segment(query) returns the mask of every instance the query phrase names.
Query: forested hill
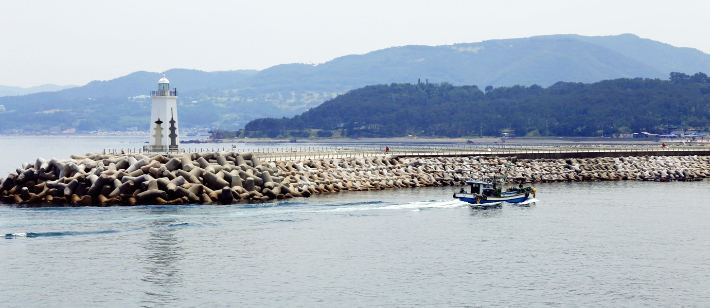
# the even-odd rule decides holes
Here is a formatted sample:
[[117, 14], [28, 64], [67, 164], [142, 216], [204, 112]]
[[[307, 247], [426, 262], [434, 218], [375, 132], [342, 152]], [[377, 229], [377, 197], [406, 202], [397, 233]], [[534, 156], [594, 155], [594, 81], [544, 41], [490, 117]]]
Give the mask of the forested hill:
[[710, 129], [710, 78], [701, 72], [691, 76], [672, 72], [669, 80], [635, 78], [608, 80], [589, 84], [559, 82], [547, 88], [538, 86], [488, 87], [482, 91], [477, 86], [454, 86], [447, 83], [373, 85], [350, 91], [292, 118], [264, 118], [249, 122], [245, 127], [246, 134], [275, 136], [312, 129], [329, 130], [343, 129], [345, 135], [352, 137], [429, 136], [459, 137], [485, 135], [496, 135], [502, 132], [510, 132], [520, 136], [595, 136], [647, 131], [654, 133], [663, 133], [669, 128]]

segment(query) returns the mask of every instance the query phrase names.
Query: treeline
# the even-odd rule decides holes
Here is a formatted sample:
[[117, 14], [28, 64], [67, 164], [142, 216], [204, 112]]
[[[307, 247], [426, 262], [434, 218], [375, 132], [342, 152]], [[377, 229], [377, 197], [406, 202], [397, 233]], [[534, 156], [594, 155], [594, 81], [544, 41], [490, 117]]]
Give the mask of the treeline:
[[245, 127], [245, 134], [250, 136], [287, 137], [306, 133], [314, 129], [324, 132], [338, 131], [339, 135], [354, 137], [435, 136], [456, 137], [494, 135], [506, 132], [522, 136], [607, 136], [639, 132], [662, 133], [675, 129], [710, 129], [710, 78], [704, 73], [689, 75], [673, 72], [668, 80], [639, 78], [607, 80], [589, 84], [559, 82], [547, 88], [538, 86], [486, 87], [484, 92], [476, 86], [454, 86], [448, 83], [434, 84], [407, 84], [373, 85], [350, 91], [292, 118], [264, 118], [251, 121]]

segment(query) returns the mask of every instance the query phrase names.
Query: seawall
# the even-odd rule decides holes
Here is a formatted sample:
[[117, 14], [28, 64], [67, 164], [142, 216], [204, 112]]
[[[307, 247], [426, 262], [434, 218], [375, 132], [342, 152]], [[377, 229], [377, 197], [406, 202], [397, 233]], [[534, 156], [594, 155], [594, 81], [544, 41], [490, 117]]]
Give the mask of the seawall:
[[475, 153], [443, 150], [438, 153], [409, 153], [395, 151], [387, 155], [380, 153], [358, 156], [353, 153], [323, 152], [301, 153], [256, 153], [212, 152], [168, 154], [113, 154], [91, 153], [73, 156], [64, 160], [40, 158], [31, 163], [26, 163], [0, 182], [1, 203], [40, 205], [47, 204], [112, 205], [211, 203], [228, 203], [306, 197], [320, 193], [459, 184], [468, 179], [498, 177], [502, 176], [512, 156], [517, 157], [508, 174], [509, 182], [522, 183], [571, 181], [634, 180], [649, 179], [688, 180], [710, 177], [710, 156], [700, 151], [583, 151], [563, 153], [559, 151], [538, 151], [497, 153], [492, 149], [482, 149]]
[[[571, 151], [569, 152], [516, 152], [489, 154], [485, 153], [475, 153], [479, 156], [490, 157], [515, 157], [519, 159], [562, 159], [575, 158], [579, 159], [584, 158], [615, 157], [632, 157], [655, 156], [706, 156], [710, 154], [707, 150], [678, 150], [670, 149], [668, 150], [625, 151], [598, 151], [594, 152], [590, 151], [576, 152]], [[466, 154], [456, 153], [450, 154], [427, 154], [417, 155], [420, 157], [452, 157], [471, 156]]]

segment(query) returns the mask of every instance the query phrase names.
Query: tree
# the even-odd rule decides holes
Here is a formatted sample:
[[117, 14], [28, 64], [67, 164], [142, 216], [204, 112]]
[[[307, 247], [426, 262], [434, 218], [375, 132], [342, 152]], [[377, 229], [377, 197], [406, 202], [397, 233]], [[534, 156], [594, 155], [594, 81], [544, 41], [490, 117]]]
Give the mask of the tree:
[[672, 81], [676, 82], [689, 79], [691, 77], [688, 75], [683, 73], [677, 72], [671, 72], [670, 75], [669, 80]]
[[705, 74], [701, 72], [698, 72], [690, 77], [689, 79], [693, 82], [698, 83], [706, 83], [708, 79], [708, 76]]

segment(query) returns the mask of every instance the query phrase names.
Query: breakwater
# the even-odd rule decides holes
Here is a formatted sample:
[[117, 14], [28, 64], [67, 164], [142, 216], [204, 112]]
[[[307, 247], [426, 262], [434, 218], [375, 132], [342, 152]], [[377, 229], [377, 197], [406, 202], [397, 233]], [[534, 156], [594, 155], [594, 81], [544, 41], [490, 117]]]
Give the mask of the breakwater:
[[[443, 149], [395, 149], [386, 154], [381, 151], [362, 152], [350, 151], [328, 151], [260, 153], [214, 152], [164, 154], [135, 153], [127, 154], [89, 153], [85, 155], [74, 155], [69, 159], [40, 159], [24, 165], [0, 181], [1, 202], [15, 204], [40, 204], [117, 205], [207, 203], [232, 203], [242, 200], [260, 201], [310, 196], [319, 193], [427, 186], [460, 185], [467, 179], [502, 176], [512, 156], [518, 157], [511, 166], [508, 176], [509, 182], [522, 183], [569, 181], [631, 180], [651, 179], [686, 180], [710, 177], [710, 157], [705, 149], [659, 150], [671, 154], [662, 156], [648, 155], [656, 152], [589, 149], [585, 152], [578, 148], [574, 152], [568, 151], [567, 158], [560, 150], [520, 148], [496, 149], [482, 148], [457, 150], [453, 148]], [[553, 155], [558, 158], [523, 158], [527, 155]]]

